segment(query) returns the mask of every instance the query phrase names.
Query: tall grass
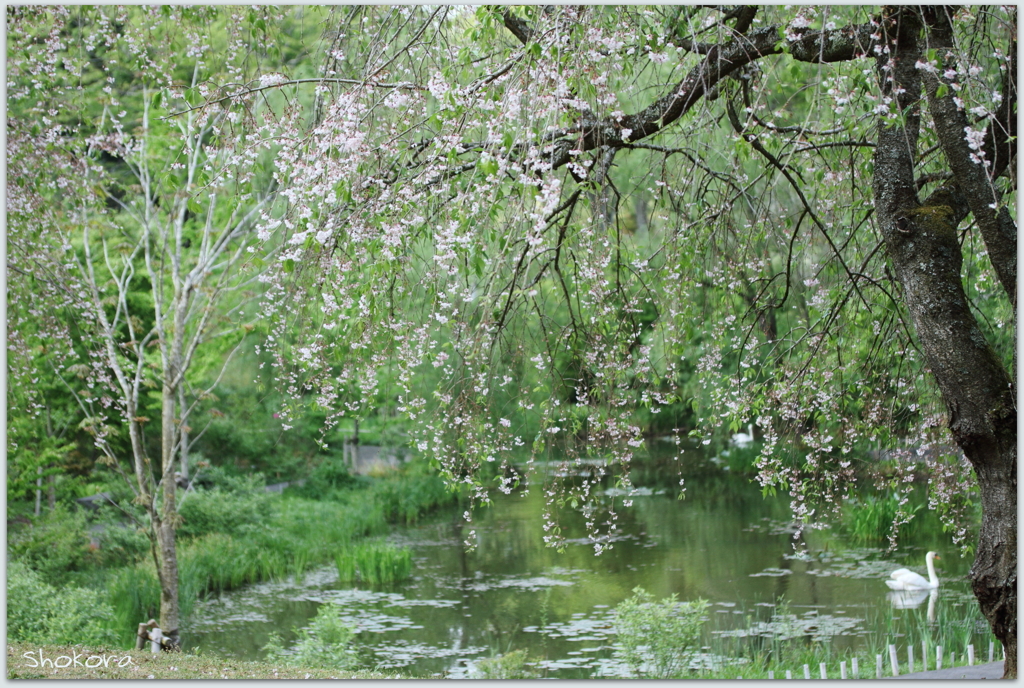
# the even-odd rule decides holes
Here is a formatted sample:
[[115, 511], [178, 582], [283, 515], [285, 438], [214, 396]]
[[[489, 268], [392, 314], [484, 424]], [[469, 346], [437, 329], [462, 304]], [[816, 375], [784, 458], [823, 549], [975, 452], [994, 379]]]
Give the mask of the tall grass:
[[[928, 654], [928, 669], [935, 669], [936, 646], [942, 646], [944, 651], [944, 667], [948, 668], [950, 652], [956, 653], [956, 666], [967, 665], [966, 645], [974, 644], [976, 663], [986, 663], [989, 642], [995, 640], [975, 606], [967, 603], [957, 604], [945, 599], [937, 606], [934, 621], [927, 621], [927, 602], [921, 608], [909, 610], [895, 610], [886, 602], [872, 613], [864, 626], [883, 630], [873, 631], [863, 637], [858, 649], [846, 648], [832, 639], [812, 640], [808, 635], [787, 639], [772, 637], [725, 638], [711, 634], [704, 649], [714, 659], [711, 666], [697, 672], [689, 672], [689, 677], [767, 679], [771, 670], [776, 679], [783, 679], [789, 670], [794, 678], [804, 678], [803, 666], [808, 664], [812, 679], [820, 679], [820, 664], [826, 664], [828, 679], [840, 678], [840, 662], [846, 662], [848, 677], [852, 678], [852, 660], [857, 657], [860, 679], [873, 679], [876, 673], [876, 655], [883, 655], [883, 676], [891, 676], [888, 646], [896, 645], [901, 674], [909, 672], [907, 646], [913, 649], [915, 671], [923, 670], [921, 659], [923, 641]], [[784, 605], [777, 613], [785, 613]]]
[[[899, 498], [891, 493], [882, 496], [870, 495], [857, 499], [849, 500], [846, 505], [844, 523], [845, 528], [855, 540], [862, 542], [880, 542], [888, 539], [892, 531], [892, 527], [899, 511]], [[915, 519], [900, 526], [900, 536], [909, 536], [918, 529], [918, 521]], [[919, 504], [908, 510], [912, 513], [920, 511], [923, 505]]]
[[348, 548], [336, 555], [335, 560], [341, 581], [353, 581], [358, 580], [373, 585], [383, 585], [402, 581], [410, 577], [412, 570], [411, 550], [407, 548], [399, 548], [383, 542], [369, 542], [358, 544]]
[[[291, 497], [276, 499], [267, 524], [245, 526], [233, 534], [213, 533], [179, 543], [178, 551], [180, 612], [183, 619], [188, 618], [196, 600], [208, 592], [232, 589], [250, 583], [301, 574], [345, 551], [353, 540], [383, 532], [386, 526], [382, 513], [369, 493], [353, 493], [347, 503], [323, 502]], [[144, 561], [134, 566], [120, 569], [113, 574], [108, 585], [110, 599], [115, 611], [115, 630], [125, 644], [132, 644], [137, 623], [157, 617], [159, 611], [160, 589], [152, 561]]]

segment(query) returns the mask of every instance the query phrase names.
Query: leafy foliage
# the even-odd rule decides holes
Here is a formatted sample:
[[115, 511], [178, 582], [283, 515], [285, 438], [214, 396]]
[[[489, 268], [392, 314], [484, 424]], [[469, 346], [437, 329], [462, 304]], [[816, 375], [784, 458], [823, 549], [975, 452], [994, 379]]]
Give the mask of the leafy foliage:
[[350, 644], [355, 634], [353, 629], [340, 619], [344, 609], [339, 603], [329, 603], [320, 606], [310, 625], [298, 630], [298, 641], [294, 647], [286, 650], [281, 643], [280, 635], [273, 634], [265, 649], [269, 657], [288, 665], [344, 669], [353, 666], [355, 658]]
[[637, 587], [632, 597], [626, 599], [616, 607], [615, 628], [623, 657], [637, 678], [673, 679], [684, 678], [689, 661], [689, 652], [699, 641], [708, 605], [706, 600], [679, 603], [675, 596], [656, 602], [651, 594]]
[[7, 566], [7, 636], [9, 640], [43, 644], [86, 644], [101, 645], [115, 641], [115, 634], [110, 628], [114, 612], [97, 591], [67, 586], [53, 586], [44, 581], [42, 576], [21, 562], [13, 561]]
[[262, 490], [245, 493], [223, 491], [217, 488], [210, 490], [199, 490], [185, 495], [181, 500], [179, 511], [182, 521], [177, 531], [180, 536], [189, 537], [196, 537], [211, 533], [235, 534], [241, 531], [244, 526], [256, 526], [267, 521], [272, 511], [271, 496]]
[[37, 572], [47, 583], [55, 585], [65, 582], [70, 572], [80, 569], [85, 563], [90, 553], [86, 516], [80, 511], [74, 511], [59, 503], [54, 510], [48, 512], [30, 526], [9, 530], [8, 551], [11, 560], [20, 562]]

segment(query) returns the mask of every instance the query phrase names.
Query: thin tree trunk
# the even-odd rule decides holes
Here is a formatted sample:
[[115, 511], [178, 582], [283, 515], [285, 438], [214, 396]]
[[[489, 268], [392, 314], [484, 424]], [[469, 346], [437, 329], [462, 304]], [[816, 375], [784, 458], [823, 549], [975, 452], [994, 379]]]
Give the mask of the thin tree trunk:
[[180, 620], [178, 568], [177, 563], [175, 533], [177, 484], [174, 478], [174, 463], [177, 425], [175, 421], [176, 391], [169, 381], [177, 372], [172, 365], [162, 390], [162, 478], [163, 498], [159, 520], [153, 523], [156, 532], [161, 590], [160, 619], [161, 628], [170, 646], [177, 647], [180, 641], [179, 631]]
[[180, 447], [180, 471], [182, 478], [187, 480], [189, 476], [189, 430], [185, 416], [186, 410], [184, 380], [178, 386], [178, 403], [179, 425]]

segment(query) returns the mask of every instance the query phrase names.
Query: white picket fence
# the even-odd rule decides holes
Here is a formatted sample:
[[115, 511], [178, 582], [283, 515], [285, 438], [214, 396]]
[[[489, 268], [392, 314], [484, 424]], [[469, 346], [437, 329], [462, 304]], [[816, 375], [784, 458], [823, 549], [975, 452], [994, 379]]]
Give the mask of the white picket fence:
[[[933, 667], [929, 667], [927, 643], [922, 642], [920, 661], [915, 664], [914, 646], [910, 645], [906, 646], [906, 664], [900, 665], [896, 645], [888, 645], [888, 655], [890, 672], [887, 676], [898, 676], [902, 673], [913, 673], [917, 671], [928, 671], [932, 668], [939, 670], [945, 666], [952, 667], [956, 665], [956, 654], [951, 651], [945, 659], [943, 646], [935, 646], [935, 662]], [[839, 662], [838, 679], [861, 679], [861, 673], [858, 658], [852, 658], [848, 672], [847, 661]], [[875, 678], [884, 678], [884, 654], [876, 654]], [[836, 679], [836, 672], [829, 673], [826, 663], [819, 663], [819, 679]], [[966, 666], [973, 666], [976, 660], [974, 645], [966, 645]], [[990, 641], [988, 651], [988, 662], [995, 662], [995, 643]], [[803, 664], [803, 679], [811, 679], [812, 675], [810, 665]], [[793, 671], [785, 670], [785, 679], [793, 679]], [[768, 674], [768, 679], [775, 679], [775, 672], [770, 670]]]

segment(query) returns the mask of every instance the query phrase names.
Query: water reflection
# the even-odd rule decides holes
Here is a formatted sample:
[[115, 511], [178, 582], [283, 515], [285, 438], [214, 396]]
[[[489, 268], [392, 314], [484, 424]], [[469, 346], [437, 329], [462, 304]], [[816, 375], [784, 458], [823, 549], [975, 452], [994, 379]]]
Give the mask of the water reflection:
[[501, 496], [473, 517], [479, 547], [470, 553], [462, 544], [467, 534], [459, 510], [437, 516], [433, 522], [393, 534], [394, 543], [412, 548], [415, 564], [413, 581], [386, 589], [365, 589], [340, 583], [330, 567], [307, 579], [247, 587], [197, 604], [186, 639], [193, 646], [244, 659], [260, 659], [260, 647], [272, 629], [290, 643], [292, 627], [307, 625], [318, 605], [333, 600], [344, 602], [346, 619], [356, 626], [365, 666], [397, 668], [411, 676], [468, 677], [479, 659], [513, 650], [524, 649], [553, 677], [624, 676], [614, 654], [613, 609], [639, 585], [659, 599], [674, 594], [682, 601], [704, 598], [713, 603], [706, 628], [725, 642], [755, 643], [782, 636], [829, 642], [839, 649], [859, 647], [891, 632], [893, 615], [915, 615], [928, 597], [928, 621], [935, 619], [936, 595], [908, 593], [884, 597], [884, 582], [895, 564], [918, 560], [927, 549], [944, 549], [944, 600], [955, 594], [970, 599], [964, 576], [970, 564], [945, 548], [940, 526], [922, 529], [897, 557], [887, 556], [881, 547], [854, 546], [835, 530], [804, 531], [799, 553], [794, 547], [795, 528], [785, 499], [765, 499], [750, 479], [714, 471], [687, 477], [687, 498], [676, 500], [673, 477], [651, 470], [647, 483], [634, 476], [634, 483], [644, 487], [630, 508], [620, 508], [623, 495], [607, 489], [602, 499], [615, 500], [620, 526], [613, 548], [596, 558], [578, 512], [562, 513], [560, 521], [569, 539], [564, 554], [544, 546], [541, 494]]
[[930, 624], [935, 622], [936, 603], [938, 598], [938, 589], [933, 589], [929, 590], [899, 591], [887, 593], [887, 597], [890, 601], [894, 609], [902, 610], [907, 609], [918, 609], [926, 600], [928, 601], [927, 616], [927, 620]]

